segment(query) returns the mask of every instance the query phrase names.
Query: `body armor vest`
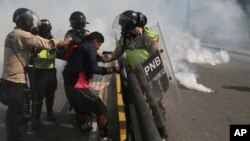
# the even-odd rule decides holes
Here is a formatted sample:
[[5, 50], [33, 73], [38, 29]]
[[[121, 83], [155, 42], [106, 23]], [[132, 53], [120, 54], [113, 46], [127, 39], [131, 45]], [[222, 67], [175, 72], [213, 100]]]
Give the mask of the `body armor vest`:
[[137, 64], [137, 63], [145, 61], [155, 50], [155, 48], [152, 41], [154, 37], [155, 38], [158, 38], [158, 34], [157, 34], [150, 29], [148, 28], [144, 28], [145, 31], [143, 32], [141, 36], [137, 36], [136, 38], [132, 39], [126, 39], [123, 37], [121, 37], [120, 42], [120, 43], [125, 50], [127, 60], [129, 65], [133, 68], [135, 68]]
[[51, 69], [55, 68], [55, 63], [56, 51], [54, 50], [42, 49], [44, 50], [37, 50], [35, 51], [34, 66], [35, 68], [44, 69]]

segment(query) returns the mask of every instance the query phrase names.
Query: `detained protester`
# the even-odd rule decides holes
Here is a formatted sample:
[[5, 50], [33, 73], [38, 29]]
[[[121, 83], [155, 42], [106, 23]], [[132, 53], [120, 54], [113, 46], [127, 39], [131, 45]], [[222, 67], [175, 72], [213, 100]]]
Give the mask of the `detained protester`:
[[[117, 21], [121, 28], [121, 35], [117, 45], [113, 53], [107, 54], [103, 54], [102, 58], [103, 62], [110, 62], [115, 60], [122, 56], [125, 52], [126, 54], [126, 60], [128, 64], [128, 67], [131, 73], [137, 72], [135, 71], [137, 63], [143, 62], [146, 60], [157, 51], [159, 51], [159, 35], [157, 34], [151, 29], [145, 26], [147, 23], [147, 17], [143, 14], [141, 12], [137, 12], [132, 10], [127, 10], [120, 14], [118, 19]], [[163, 106], [162, 105], [161, 101], [162, 96], [160, 96], [161, 98], [157, 99], [157, 102], [159, 106], [162, 113], [165, 114], [165, 110]], [[162, 137], [162, 138], [166, 138], [165, 128], [158, 128], [159, 131]], [[137, 74], [136, 75], [139, 83], [141, 81]]]
[[91, 90], [89, 86], [89, 80], [92, 78], [93, 74], [99, 74], [104, 75], [118, 72], [120, 70], [114, 66], [106, 68], [107, 67], [102, 67], [98, 66], [97, 62], [96, 53], [104, 41], [104, 38], [102, 34], [98, 32], [93, 32], [85, 37], [85, 41], [77, 48], [70, 54], [68, 61], [63, 72], [65, 92], [71, 105], [74, 109], [76, 111], [80, 113], [91, 114], [95, 115], [97, 123], [100, 133], [101, 140], [107, 140], [108, 132], [108, 124], [107, 109], [105, 105], [98, 95]]
[[7, 141], [21, 141], [25, 140], [24, 137], [27, 130], [27, 124], [30, 120], [29, 109], [29, 91], [27, 77], [25, 68], [29, 61], [31, 54], [31, 47], [38, 48], [54, 49], [57, 47], [63, 47], [68, 45], [71, 41], [60, 41], [53, 39], [50, 40], [31, 34], [36, 32], [37, 23], [39, 19], [36, 13], [26, 8], [18, 8], [13, 15], [13, 21], [16, 25], [13, 31], [8, 34], [5, 41], [4, 52], [3, 71], [1, 81], [1, 88], [4, 88], [5, 94], [6, 95], [5, 99], [1, 99], [2, 102], [8, 106], [5, 122], [6, 126], [7, 137]]
[[[32, 126], [34, 131], [42, 127], [42, 122], [41, 124], [40, 117], [41, 116], [43, 101], [45, 97], [47, 116], [47, 120], [52, 122], [56, 120], [55, 116], [54, 118], [53, 108], [55, 93], [57, 87], [56, 66], [55, 62], [56, 54], [56, 49], [54, 49], [48, 50], [50, 49], [33, 48], [32, 53], [31, 61], [32, 63], [34, 72], [32, 73], [33, 77], [31, 83], [33, 84], [32, 95]], [[42, 19], [39, 24], [38, 27], [38, 35], [46, 39], [53, 39], [51, 32], [52, 27], [50, 21], [46, 19]]]

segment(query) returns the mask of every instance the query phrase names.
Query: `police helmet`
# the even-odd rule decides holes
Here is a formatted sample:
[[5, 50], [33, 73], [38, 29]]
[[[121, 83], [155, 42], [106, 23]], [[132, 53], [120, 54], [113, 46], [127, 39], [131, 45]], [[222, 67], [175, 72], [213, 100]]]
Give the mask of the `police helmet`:
[[41, 37], [47, 38], [51, 38], [52, 34], [51, 36], [51, 31], [52, 27], [50, 21], [47, 19], [41, 19], [39, 24], [38, 25], [38, 32]]
[[136, 12], [132, 10], [128, 10], [126, 11], [121, 14], [120, 13], [119, 19], [119, 23], [122, 27], [122, 29], [126, 29], [136, 27], [134, 26], [144, 27], [146, 25], [147, 21], [147, 17], [143, 14], [140, 12]]
[[143, 14], [141, 12], [137, 12], [138, 16], [137, 26], [142, 27], [144, 27], [147, 23], [147, 17]]
[[37, 14], [34, 12], [26, 8], [20, 8], [16, 10], [13, 15], [13, 22], [16, 23], [16, 26], [26, 31], [31, 32], [32, 29], [37, 27], [38, 21], [39, 23], [39, 18]]
[[129, 37], [129, 36], [133, 36], [131, 32], [131, 28], [132, 30], [133, 28], [138, 26], [139, 27], [144, 27], [146, 25], [147, 21], [147, 17], [143, 14], [141, 12], [137, 12], [132, 10], [128, 10], [124, 12], [119, 15], [119, 23], [121, 27], [122, 32], [120, 33], [123, 35]]
[[70, 22], [70, 24], [72, 28], [77, 30], [78, 29], [82, 29], [84, 28], [86, 24], [88, 24], [90, 23], [86, 21], [86, 17], [85, 16], [82, 12], [78, 11], [76, 11], [72, 13], [69, 20]]
[[135, 11], [131, 10], [128, 10], [120, 14], [119, 19], [119, 23], [121, 26], [122, 30], [132, 29], [137, 23], [137, 17], [138, 19], [137, 14]]

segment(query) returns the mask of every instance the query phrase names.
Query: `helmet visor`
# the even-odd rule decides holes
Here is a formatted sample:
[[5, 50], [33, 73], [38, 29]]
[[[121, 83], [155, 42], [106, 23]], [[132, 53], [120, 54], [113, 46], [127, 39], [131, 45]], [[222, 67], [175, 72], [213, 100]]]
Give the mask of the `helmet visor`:
[[22, 15], [25, 19], [27, 25], [31, 27], [36, 27], [40, 24], [40, 20], [37, 14], [31, 11], [28, 11], [26, 12]]
[[129, 30], [129, 29], [133, 28], [134, 24], [131, 18], [125, 15], [119, 15], [119, 25], [120, 25], [122, 30]]
[[112, 24], [112, 29], [113, 29], [117, 31], [121, 31], [121, 25], [119, 23], [119, 16], [116, 16]]

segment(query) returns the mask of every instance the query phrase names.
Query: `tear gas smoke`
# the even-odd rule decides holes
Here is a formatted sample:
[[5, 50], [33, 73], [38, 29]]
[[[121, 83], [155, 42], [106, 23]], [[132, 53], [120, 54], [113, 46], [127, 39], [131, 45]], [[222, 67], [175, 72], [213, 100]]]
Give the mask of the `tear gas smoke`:
[[169, 33], [173, 33], [168, 38], [167, 46], [169, 46], [169, 52], [175, 75], [180, 84], [187, 88], [197, 90], [203, 92], [209, 93], [213, 93], [215, 91], [209, 88], [208, 88], [203, 85], [198, 83], [197, 79], [197, 75], [193, 68], [189, 67], [188, 63], [200, 63], [214, 65], [222, 63], [226, 63], [228, 62], [230, 57], [229, 56], [227, 52], [223, 50], [219, 51], [209, 50], [211, 49], [201, 47], [201, 44], [199, 39], [193, 37], [189, 34], [182, 31], [177, 28], [171, 28], [167, 30], [172, 32]]
[[[214, 65], [221, 63], [226, 63], [229, 61], [229, 57], [226, 51], [222, 50], [217, 52], [203, 48], [200, 41], [214, 41], [231, 39], [231, 37], [235, 40], [245, 37], [246, 33], [241, 27], [241, 22], [242, 12], [236, 4], [234, 0], [223, 1], [217, 0], [211, 0], [207, 1], [201, 0], [180, 0], [176, 1], [170, 0], [157, 0], [153, 1], [147, 0], [129, 0], [125, 1], [101, 0], [76, 0], [72, 1], [64, 0], [59, 1], [53, 0], [45, 0], [41, 1], [37, 0], [10, 0], [0, 0], [0, 7], [1, 19], [0, 28], [1, 32], [0, 41], [2, 44], [0, 55], [3, 56], [3, 49], [5, 36], [13, 29], [12, 17], [13, 13], [17, 8], [24, 7], [28, 8], [34, 11], [42, 18], [46, 18], [51, 21], [53, 28], [52, 30], [56, 37], [62, 40], [64, 35], [69, 28], [69, 16], [74, 11], [81, 11], [86, 14], [87, 20], [90, 24], [86, 27], [91, 31], [98, 31], [103, 33], [105, 37], [105, 41], [102, 50], [114, 50], [115, 44], [114, 35], [112, 31], [112, 22], [117, 15], [126, 10], [130, 9], [144, 13], [148, 18], [148, 26], [152, 26], [159, 22], [162, 27], [161, 28], [168, 48], [175, 74], [181, 85], [183, 85], [188, 88], [204, 92], [212, 92], [212, 90], [197, 82], [197, 75], [194, 70], [193, 70], [186, 65], [187, 62], [192, 63], [204, 63]], [[57, 67], [61, 70], [63, 65], [62, 61], [57, 61]], [[0, 68], [2, 73], [2, 57], [0, 60], [1, 65]], [[61, 75], [60, 70], [57, 74]], [[196, 35], [194, 37], [190, 35]]]

